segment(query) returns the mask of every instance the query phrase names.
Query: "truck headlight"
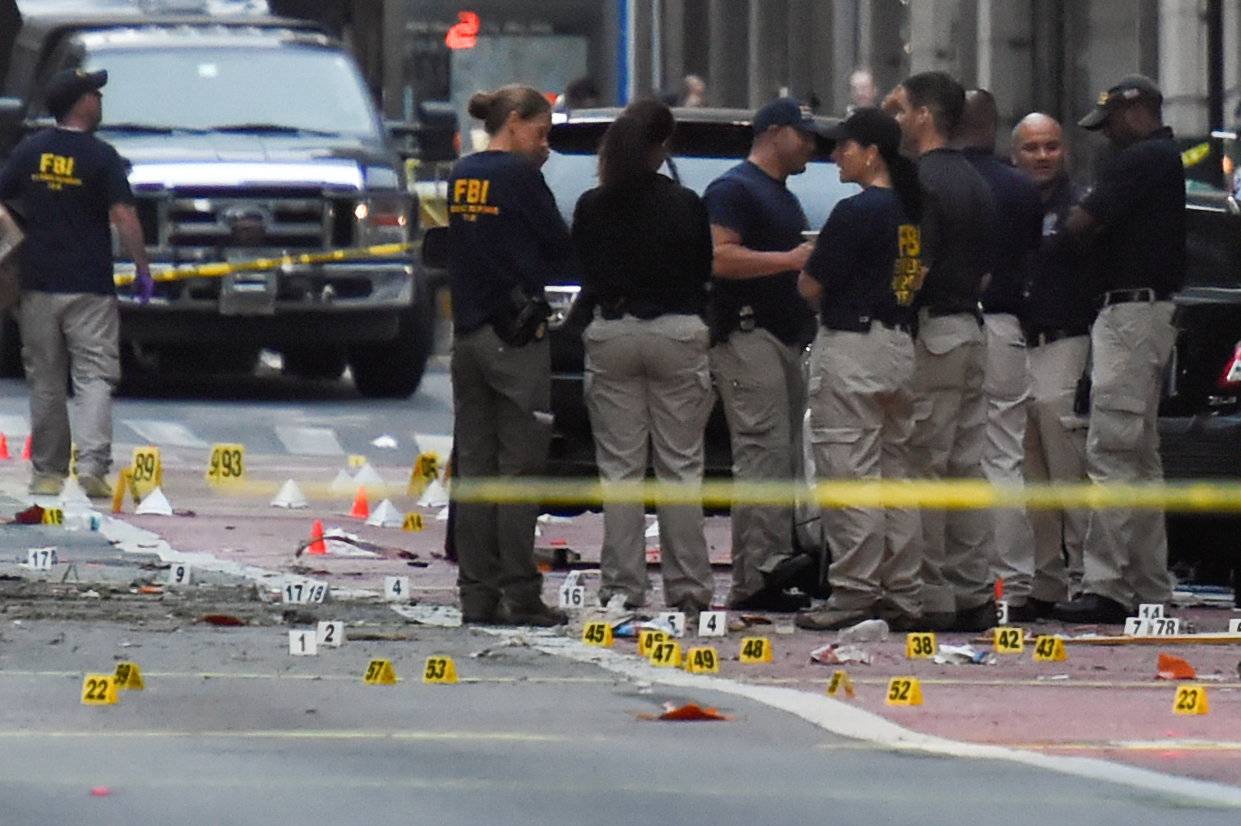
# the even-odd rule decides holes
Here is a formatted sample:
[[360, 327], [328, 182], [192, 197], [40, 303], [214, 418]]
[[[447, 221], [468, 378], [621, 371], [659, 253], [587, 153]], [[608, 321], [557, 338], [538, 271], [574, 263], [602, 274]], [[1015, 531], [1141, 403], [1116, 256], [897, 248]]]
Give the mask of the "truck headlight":
[[359, 246], [367, 246], [395, 243], [406, 243], [409, 239], [409, 201], [401, 197], [375, 197], [359, 202], [354, 208]]

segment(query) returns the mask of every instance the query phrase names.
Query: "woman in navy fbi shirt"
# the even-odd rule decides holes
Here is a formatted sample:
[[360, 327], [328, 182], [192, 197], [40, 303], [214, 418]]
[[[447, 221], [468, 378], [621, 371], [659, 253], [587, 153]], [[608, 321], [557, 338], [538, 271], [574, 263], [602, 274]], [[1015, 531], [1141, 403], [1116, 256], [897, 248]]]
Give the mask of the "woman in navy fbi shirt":
[[[449, 218], [449, 269], [453, 299], [454, 340], [451, 370], [454, 396], [455, 472], [458, 479], [533, 476], [543, 473], [551, 435], [549, 346], [545, 335], [547, 310], [542, 291], [549, 276], [561, 273], [572, 252], [568, 230], [539, 169], [549, 155], [550, 105], [540, 92], [528, 86], [511, 85], [472, 96], [468, 112], [483, 121], [489, 140], [487, 149], [459, 160], [448, 182]], [[458, 583], [464, 622], [548, 626], [565, 623], [565, 614], [542, 603], [542, 579], [532, 556], [537, 506], [458, 502], [453, 526], [459, 567]]]
[[[862, 192], [837, 204], [823, 228], [798, 285], [803, 296], [818, 307], [821, 325], [812, 351], [808, 389], [814, 458], [818, 477], [836, 479], [898, 480], [910, 478], [909, 442], [913, 426], [914, 300], [923, 280], [920, 231], [921, 194], [914, 165], [899, 153], [901, 131], [893, 118], [875, 108], [858, 109], [837, 128], [834, 155], [842, 181], [860, 184]], [[871, 617], [885, 617], [894, 628], [913, 629], [921, 619], [920, 528], [917, 510], [825, 507], [823, 518], [833, 542], [833, 560], [828, 573], [833, 592], [826, 607], [801, 613], [795, 620], [800, 627], [823, 630], [842, 628]]]

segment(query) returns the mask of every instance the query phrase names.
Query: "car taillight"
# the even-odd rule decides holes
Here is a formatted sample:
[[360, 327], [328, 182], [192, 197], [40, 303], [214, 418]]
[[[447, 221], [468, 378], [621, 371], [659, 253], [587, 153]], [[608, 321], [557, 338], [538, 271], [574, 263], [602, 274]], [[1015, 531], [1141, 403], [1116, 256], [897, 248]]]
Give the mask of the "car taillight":
[[1233, 354], [1227, 363], [1223, 372], [1218, 382], [1218, 387], [1223, 390], [1237, 390], [1241, 389], [1241, 342], [1238, 342]]

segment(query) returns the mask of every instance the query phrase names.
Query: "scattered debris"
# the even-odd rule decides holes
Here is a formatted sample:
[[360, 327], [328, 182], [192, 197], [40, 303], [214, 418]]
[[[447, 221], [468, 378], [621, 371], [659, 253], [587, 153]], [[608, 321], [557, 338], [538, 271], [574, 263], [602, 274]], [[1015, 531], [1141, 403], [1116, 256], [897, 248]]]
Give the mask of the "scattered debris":
[[94, 797], [106, 797], [111, 795], [111, 791], [109, 787], [105, 786], [97, 786], [90, 789], [90, 795]]
[[820, 647], [811, 652], [809, 661], [825, 665], [835, 665], [851, 663], [858, 663], [868, 665], [872, 663], [872, 657], [870, 653], [855, 645], [842, 645], [838, 643], [831, 643]]
[[694, 703], [687, 703], [678, 707], [672, 703], [664, 703], [665, 712], [658, 714], [643, 713], [638, 715], [639, 719], [648, 720], [677, 721], [730, 721], [734, 717], [721, 713], [713, 707], [704, 707]]
[[[390, 608], [408, 621], [420, 624], [443, 627], [457, 627], [461, 625], [461, 610], [455, 606], [437, 605], [413, 605], [389, 604]], [[355, 635], [351, 632], [350, 639], [356, 639]]]
[[383, 449], [396, 449], [398, 446], [397, 440], [393, 437], [387, 434], [385, 434], [372, 440], [371, 444], [375, 447]]
[[971, 664], [996, 665], [997, 657], [993, 652], [976, 650], [970, 645], [955, 646], [940, 644], [933, 661], [937, 664]]
[[474, 658], [492, 658], [504, 656], [504, 649], [521, 648], [530, 648], [530, 643], [525, 637], [521, 635], [509, 638], [500, 643], [473, 653], [470, 656]]
[[44, 509], [38, 505], [31, 505], [31, 506], [15, 514], [10, 524], [33, 525], [37, 525], [42, 523], [44, 513]]
[[837, 643], [856, 643], [883, 642], [889, 637], [889, 627], [885, 620], [879, 619], [867, 619], [847, 628], [840, 630], [837, 634]]
[[1192, 680], [1197, 678], [1197, 674], [1194, 668], [1183, 658], [1161, 652], [1159, 655], [1156, 678], [1162, 680]]
[[248, 624], [245, 620], [233, 615], [225, 614], [204, 614], [199, 617], [196, 622], [222, 627], [233, 627], [244, 626]]
[[407, 641], [413, 638], [409, 635], [403, 632], [391, 631], [367, 630], [356, 630], [351, 628], [348, 633], [348, 639], [350, 642], [359, 641]]

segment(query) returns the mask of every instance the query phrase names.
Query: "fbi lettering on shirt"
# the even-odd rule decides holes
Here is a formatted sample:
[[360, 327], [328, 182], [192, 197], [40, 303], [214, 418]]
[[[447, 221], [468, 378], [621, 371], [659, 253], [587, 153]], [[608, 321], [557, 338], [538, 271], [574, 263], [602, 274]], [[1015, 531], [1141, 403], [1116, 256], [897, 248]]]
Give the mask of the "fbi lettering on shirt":
[[901, 224], [898, 229], [898, 255], [895, 261], [892, 288], [897, 304], [903, 307], [911, 305], [915, 296], [923, 284], [924, 272], [921, 256], [921, 243], [919, 226], [912, 224]]
[[487, 179], [467, 178], [459, 178], [454, 181], [451, 195], [450, 214], [459, 215], [466, 221], [476, 221], [479, 215], [500, 215], [499, 208], [489, 203], [491, 181]]
[[76, 160], [73, 156], [66, 156], [48, 152], [40, 155], [38, 171], [32, 175], [32, 180], [45, 184], [49, 190], [60, 191], [66, 186], [79, 187], [83, 184], [81, 179], [77, 177], [75, 172]]

